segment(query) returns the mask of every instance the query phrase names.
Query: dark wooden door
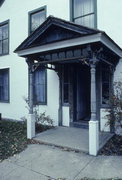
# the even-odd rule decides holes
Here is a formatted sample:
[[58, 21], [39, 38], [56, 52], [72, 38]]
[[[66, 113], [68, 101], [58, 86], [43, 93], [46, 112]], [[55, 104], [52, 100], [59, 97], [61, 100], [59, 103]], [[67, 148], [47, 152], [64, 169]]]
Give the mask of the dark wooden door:
[[85, 120], [85, 121], [89, 120], [90, 112], [90, 75], [89, 68], [87, 66], [83, 66], [84, 65], [80, 66], [77, 66], [77, 68], [76, 75], [77, 73], [76, 80], [76, 89], [74, 93], [75, 93], [74, 95], [76, 99], [76, 103], [73, 105], [77, 107], [73, 108], [76, 109], [76, 121], [80, 121], [78, 122]]

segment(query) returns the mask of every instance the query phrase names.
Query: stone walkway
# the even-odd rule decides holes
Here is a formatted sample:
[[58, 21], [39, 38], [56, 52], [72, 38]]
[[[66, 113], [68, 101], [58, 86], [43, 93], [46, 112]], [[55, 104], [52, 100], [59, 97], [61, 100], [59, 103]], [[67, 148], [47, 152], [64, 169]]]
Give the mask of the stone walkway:
[[99, 179], [108, 178], [122, 178], [122, 156], [118, 157], [114, 156], [98, 156], [96, 157], [90, 156], [85, 153], [78, 153], [67, 151], [62, 150], [62, 149], [51, 146], [46, 145], [32, 144], [34, 145], [29, 145], [27, 149], [21, 153], [11, 158], [0, 163], [0, 180], [56, 180], [60, 178], [64, 178], [66, 180], [79, 180], [84, 177], [91, 178]]

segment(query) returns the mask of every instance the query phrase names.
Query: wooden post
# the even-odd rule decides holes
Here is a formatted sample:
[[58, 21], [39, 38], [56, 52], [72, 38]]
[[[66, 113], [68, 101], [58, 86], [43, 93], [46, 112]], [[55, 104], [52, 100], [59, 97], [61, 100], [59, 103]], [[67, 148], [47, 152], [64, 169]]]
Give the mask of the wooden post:
[[31, 61], [31, 60], [28, 59], [26, 62], [28, 63], [29, 71], [29, 112], [27, 120], [27, 138], [29, 139], [33, 139], [31, 138], [35, 137], [35, 114], [33, 112], [33, 65]]
[[30, 69], [29, 72], [29, 114], [33, 114], [33, 73]]
[[91, 121], [96, 121], [96, 64], [92, 63], [91, 65], [90, 63], [90, 67], [91, 69], [90, 68], [91, 74]]
[[99, 148], [99, 129], [98, 122], [96, 118], [96, 66], [97, 60], [95, 59], [91, 60], [90, 59], [90, 64], [91, 80], [91, 118], [89, 122], [89, 154], [92, 155], [96, 156], [98, 152]]
[[61, 126], [62, 126], [62, 66], [60, 65], [61, 66], [57, 66], [56, 69], [57, 74], [59, 78], [59, 103], [58, 116], [58, 125]]
[[62, 67], [60, 67], [59, 70], [59, 126], [62, 126]]

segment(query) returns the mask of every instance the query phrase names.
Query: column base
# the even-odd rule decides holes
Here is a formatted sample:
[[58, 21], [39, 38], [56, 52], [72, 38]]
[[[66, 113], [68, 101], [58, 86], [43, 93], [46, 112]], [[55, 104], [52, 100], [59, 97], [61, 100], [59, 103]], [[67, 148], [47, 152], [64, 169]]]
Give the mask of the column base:
[[99, 126], [97, 125], [99, 125], [98, 121], [89, 121], [89, 154], [95, 156], [97, 155], [99, 148]]
[[33, 139], [31, 138], [35, 137], [35, 115], [33, 114], [28, 114], [27, 125], [27, 138], [29, 139]]

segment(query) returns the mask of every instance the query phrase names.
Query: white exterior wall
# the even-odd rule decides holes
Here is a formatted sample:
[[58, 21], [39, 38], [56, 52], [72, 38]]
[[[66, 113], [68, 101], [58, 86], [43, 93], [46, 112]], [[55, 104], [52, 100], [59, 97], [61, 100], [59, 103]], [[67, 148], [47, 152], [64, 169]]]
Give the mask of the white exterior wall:
[[105, 31], [121, 48], [122, 46], [122, 34], [121, 36], [122, 25], [121, 21], [122, 15], [122, 0], [97, 0], [97, 25], [98, 29]]
[[[28, 12], [47, 5], [47, 16], [52, 15], [63, 19], [70, 20], [70, 0], [23, 0], [19, 1], [15, 0], [5, 0], [5, 1], [0, 9], [0, 23], [9, 19], [10, 21], [10, 55], [0, 56], [0, 69], [5, 68], [10, 68], [10, 103], [0, 103], [0, 112], [4, 118], [19, 119], [24, 116], [27, 115], [28, 111], [25, 107], [26, 103], [24, 102], [23, 97], [27, 97], [28, 93], [28, 68], [25, 62], [24, 58], [19, 57], [15, 54], [13, 52], [16, 48], [28, 35]], [[121, 37], [122, 25], [121, 21], [122, 13], [122, 0], [97, 0], [97, 25], [98, 29], [104, 30], [121, 48], [122, 46], [122, 35]], [[47, 105], [40, 106], [40, 111], [42, 112], [46, 111], [46, 114], [50, 116], [54, 121], [54, 125], [58, 125], [59, 90], [58, 76], [55, 72], [48, 70], [47, 78], [48, 82], [47, 89]], [[68, 107], [63, 107], [63, 125], [69, 126], [69, 118], [68, 120], [69, 112]], [[122, 68], [122, 62], [120, 62], [115, 73], [115, 77], [120, 77]], [[103, 116], [101, 110], [101, 118]]]
[[[118, 1], [112, 0], [97, 0], [97, 28], [106, 32], [110, 37], [113, 40], [122, 48], [122, 33], [121, 35], [122, 29], [122, 25], [121, 21], [122, 15], [122, 0], [116, 0]], [[107, 121], [106, 117], [107, 113], [106, 109], [102, 108], [100, 111], [100, 129], [103, 131], [109, 131], [110, 129], [110, 127], [105, 125]], [[122, 80], [122, 61], [121, 59], [117, 66], [114, 75], [114, 81]]]
[[[118, 1], [112, 0], [97, 0], [97, 28], [106, 32], [112, 40], [114, 40], [122, 49], [122, 25], [121, 21], [122, 15], [122, 0], [116, 0]], [[122, 74], [121, 75], [122, 69], [122, 61], [121, 59], [118, 65], [117, 64], [116, 70], [114, 75], [114, 79], [116, 80], [121, 78]]]
[[[69, 1], [65, 0], [58, 0], [58, 4], [57, 5], [57, 0], [31, 0], [33, 1], [27, 0], [23, 0], [19, 1], [15, 0], [6, 0], [3, 4], [0, 9], [0, 22], [3, 22], [9, 19], [10, 21], [10, 34], [9, 39], [10, 37], [9, 55], [1, 56], [0, 59], [0, 69], [5, 68], [10, 68], [10, 103], [0, 103], [0, 113], [2, 113], [2, 117], [5, 118], [20, 120], [22, 117], [27, 116], [28, 112], [27, 108], [25, 108], [26, 104], [22, 97], [28, 97], [28, 68], [24, 58], [21, 58], [17, 56], [18, 55], [12, 52], [17, 48], [17, 47], [28, 35], [28, 12], [42, 7], [46, 5], [47, 7], [47, 16], [51, 15], [64, 19], [69, 20]], [[59, 97], [59, 87], [58, 78], [57, 74], [53, 71], [52, 70], [48, 70], [47, 77], [48, 84], [47, 85], [47, 105], [43, 105], [39, 107], [41, 113], [45, 111], [47, 115], [51, 115], [50, 116], [54, 121], [54, 125], [58, 125], [58, 119]]]

